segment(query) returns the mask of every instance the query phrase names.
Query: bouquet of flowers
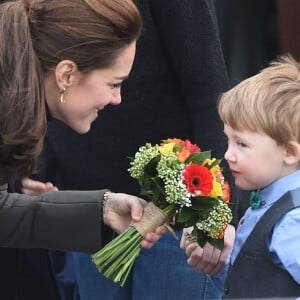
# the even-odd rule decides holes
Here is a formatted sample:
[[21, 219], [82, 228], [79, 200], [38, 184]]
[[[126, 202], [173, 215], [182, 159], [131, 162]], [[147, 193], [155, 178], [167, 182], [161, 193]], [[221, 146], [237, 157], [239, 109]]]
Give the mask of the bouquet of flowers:
[[186, 227], [194, 226], [192, 232], [187, 235], [190, 240], [198, 242], [200, 246], [204, 246], [207, 241], [221, 250], [224, 245], [224, 231], [232, 218], [231, 211], [228, 206], [230, 194], [228, 184], [224, 179], [220, 165], [221, 160], [211, 157], [211, 151], [203, 151], [196, 145], [187, 140], [175, 138], [165, 140], [159, 145], [153, 145], [149, 143], [141, 147], [131, 160], [130, 175], [139, 181], [142, 195], [147, 197], [151, 200], [145, 208], [141, 221], [133, 224], [121, 234], [92, 256], [93, 260], [97, 267], [106, 277], [123, 286], [124, 285], [140, 249], [140, 243], [145, 233], [152, 231], [160, 225], [165, 224], [175, 230], [180, 230]]

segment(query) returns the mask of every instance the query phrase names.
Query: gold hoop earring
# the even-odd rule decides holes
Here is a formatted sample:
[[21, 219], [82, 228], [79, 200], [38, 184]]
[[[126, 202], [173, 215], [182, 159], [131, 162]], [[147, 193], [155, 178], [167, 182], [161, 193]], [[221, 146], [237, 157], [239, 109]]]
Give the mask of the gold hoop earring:
[[65, 103], [64, 94], [64, 93], [66, 89], [65, 86], [62, 91], [59, 93], [61, 94], [59, 100], [60, 103]]

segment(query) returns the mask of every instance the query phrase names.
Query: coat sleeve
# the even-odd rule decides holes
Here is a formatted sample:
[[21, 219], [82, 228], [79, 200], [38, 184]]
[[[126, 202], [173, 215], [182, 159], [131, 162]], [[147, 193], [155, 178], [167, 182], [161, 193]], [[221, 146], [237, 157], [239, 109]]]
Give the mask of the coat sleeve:
[[105, 190], [93, 191], [68, 191], [50, 192], [37, 196], [30, 196], [14, 193], [8, 193], [5, 186], [0, 187], [0, 247], [27, 248], [36, 248], [55, 249], [64, 251], [95, 252], [101, 247], [101, 218], [102, 212], [101, 203]]

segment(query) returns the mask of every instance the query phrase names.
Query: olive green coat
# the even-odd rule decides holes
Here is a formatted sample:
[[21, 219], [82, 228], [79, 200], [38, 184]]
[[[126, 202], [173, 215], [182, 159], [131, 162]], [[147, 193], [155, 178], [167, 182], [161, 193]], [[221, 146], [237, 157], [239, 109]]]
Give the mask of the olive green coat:
[[65, 251], [96, 252], [101, 246], [101, 219], [102, 211], [101, 204], [103, 195], [106, 190], [90, 191], [58, 191], [45, 193], [39, 196], [29, 196], [21, 194], [7, 192], [7, 186], [0, 186], [0, 247], [25, 248], [39, 248], [63, 250]]

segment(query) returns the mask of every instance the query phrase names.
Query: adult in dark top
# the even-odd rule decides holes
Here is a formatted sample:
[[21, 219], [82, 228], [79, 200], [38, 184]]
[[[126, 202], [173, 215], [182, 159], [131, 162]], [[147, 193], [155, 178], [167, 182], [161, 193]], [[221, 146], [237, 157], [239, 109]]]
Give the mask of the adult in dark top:
[[[142, 22], [139, 12], [131, 0], [49, 0], [31, 1], [4, 1], [0, 6], [0, 195], [0, 250], [7, 247], [22, 248], [57, 249], [64, 251], [78, 251], [94, 253], [103, 245], [101, 238], [101, 220], [103, 216], [104, 223], [120, 233], [134, 220], [139, 219], [147, 202], [134, 196], [109, 192], [105, 189], [90, 191], [53, 191], [37, 196], [32, 196], [8, 192], [7, 183], [18, 174], [29, 177], [35, 169], [35, 163], [42, 147], [46, 130], [46, 106], [50, 115], [61, 120], [78, 132], [83, 133], [89, 131], [91, 123], [98, 117], [98, 112], [110, 104], [117, 105], [121, 100], [120, 90], [114, 86], [124, 77], [128, 76], [134, 60], [136, 41], [140, 34]], [[27, 268], [23, 268], [24, 282], [19, 282], [19, 278], [9, 275], [20, 272], [19, 256], [14, 257], [10, 265], [7, 257], [1, 252], [1, 284], [0, 289], [1, 299], [31, 299], [55, 299], [51, 294], [39, 297], [34, 291], [41, 288], [38, 281], [31, 287]], [[160, 236], [154, 233], [150, 241], [142, 241], [142, 245], [150, 246]], [[32, 291], [31, 297], [27, 297], [27, 291]], [[19, 290], [19, 284], [26, 288]], [[7, 263], [8, 271], [2, 263]]]

